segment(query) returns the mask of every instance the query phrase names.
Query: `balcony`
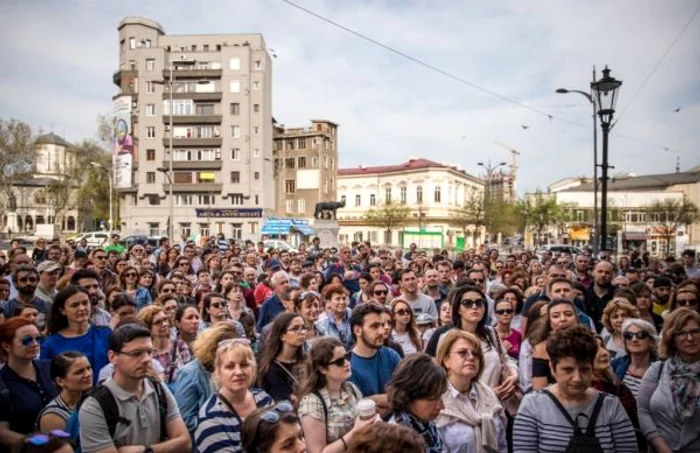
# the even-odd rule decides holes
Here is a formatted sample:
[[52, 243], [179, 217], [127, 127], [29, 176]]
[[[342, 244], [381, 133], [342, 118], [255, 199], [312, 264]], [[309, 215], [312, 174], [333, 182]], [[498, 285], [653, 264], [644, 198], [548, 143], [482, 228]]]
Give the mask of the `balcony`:
[[[173, 138], [173, 147], [186, 148], [220, 148], [222, 144], [222, 137], [216, 137], [214, 138]], [[163, 145], [167, 148], [169, 145], [169, 138], [163, 138]]]
[[134, 184], [130, 187], [120, 188], [115, 188], [116, 192], [122, 194], [133, 193], [137, 193], [138, 191], [138, 184]]
[[138, 71], [134, 69], [121, 69], [123, 70], [116, 71], [113, 75], [113, 83], [121, 88], [123, 84], [131, 81], [138, 75]]
[[[213, 161], [173, 161], [173, 169], [176, 170], [220, 170], [222, 167], [222, 160], [215, 160]], [[165, 168], [169, 168], [169, 161], [165, 160], [161, 165]]]
[[[182, 124], [221, 124], [222, 120], [222, 115], [217, 115], [214, 114], [210, 115], [173, 115], [173, 124], [177, 125]], [[167, 125], [170, 123], [170, 115], [162, 115], [163, 123]]]
[[[184, 70], [177, 70], [173, 72], [175, 80], [196, 79], [220, 79], [222, 75], [222, 69], [196, 69], [192, 69]], [[163, 72], [163, 78], [167, 80], [170, 76], [170, 71], [166, 68]]]
[[[222, 192], [223, 184], [221, 183], [175, 183], [173, 186], [173, 193], [214, 193], [218, 194]], [[163, 184], [163, 189], [164, 193], [169, 193], [169, 184], [165, 183], [167, 184]]]
[[[174, 100], [179, 99], [190, 99], [196, 102], [199, 101], [213, 101], [220, 102], [222, 98], [222, 92], [209, 92], [205, 93], [195, 92], [194, 93], [190, 92], [176, 92], [172, 94]], [[169, 92], [165, 91], [163, 94], [163, 100], [169, 100], [170, 96]]]

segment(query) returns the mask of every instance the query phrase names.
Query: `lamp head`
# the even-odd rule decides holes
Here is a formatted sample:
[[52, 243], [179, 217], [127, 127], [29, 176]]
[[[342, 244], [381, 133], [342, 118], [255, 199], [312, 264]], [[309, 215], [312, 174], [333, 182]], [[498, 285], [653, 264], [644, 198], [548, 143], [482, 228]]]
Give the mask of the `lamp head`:
[[556, 93], [563, 94], [565, 94], [569, 92], [569, 90], [565, 88], [558, 88], [557, 90], [556, 88]]

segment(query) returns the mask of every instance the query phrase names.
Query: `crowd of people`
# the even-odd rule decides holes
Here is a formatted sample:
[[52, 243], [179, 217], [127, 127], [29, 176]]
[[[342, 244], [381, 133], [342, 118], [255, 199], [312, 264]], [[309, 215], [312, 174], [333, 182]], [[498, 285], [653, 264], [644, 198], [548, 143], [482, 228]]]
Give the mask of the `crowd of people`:
[[468, 250], [454, 256], [443, 250], [377, 248], [368, 243], [324, 248], [317, 237], [295, 250], [265, 249], [263, 242], [226, 240], [223, 235], [196, 243], [183, 236], [178, 244], [161, 237], [158, 246], [137, 243], [124, 247], [116, 234], [102, 247], [89, 248], [85, 243], [37, 240], [31, 254], [16, 240], [0, 262], [0, 451], [113, 453], [210, 452], [282, 453], [553, 452], [575, 451], [687, 453], [700, 451], [700, 272], [693, 249], [684, 251], [680, 260], [662, 260], [637, 252], [614, 259], [607, 255], [526, 252], [504, 256], [496, 249]]

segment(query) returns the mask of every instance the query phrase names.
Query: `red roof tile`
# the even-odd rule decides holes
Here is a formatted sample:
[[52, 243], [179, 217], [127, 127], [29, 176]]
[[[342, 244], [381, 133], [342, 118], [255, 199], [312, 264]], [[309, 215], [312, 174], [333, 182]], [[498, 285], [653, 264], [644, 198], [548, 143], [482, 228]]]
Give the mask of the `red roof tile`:
[[350, 168], [338, 169], [338, 176], [347, 176], [369, 174], [394, 173], [409, 170], [433, 168], [454, 168], [436, 162], [421, 158], [412, 159], [402, 164], [396, 165]]

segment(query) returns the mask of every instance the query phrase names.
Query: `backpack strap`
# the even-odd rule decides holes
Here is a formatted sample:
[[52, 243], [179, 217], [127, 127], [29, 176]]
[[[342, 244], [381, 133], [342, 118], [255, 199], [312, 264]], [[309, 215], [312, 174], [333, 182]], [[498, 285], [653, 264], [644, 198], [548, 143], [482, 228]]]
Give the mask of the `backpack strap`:
[[[316, 392], [311, 393], [316, 396], [320, 401], [323, 409], [325, 420], [325, 424], [327, 428], [328, 425], [328, 408], [326, 403], [324, 399], [321, 395], [319, 391], [314, 391]], [[326, 441], [328, 441], [328, 432], [326, 427]]]
[[105, 420], [111, 438], [114, 438], [117, 425], [121, 423], [127, 426], [131, 424], [131, 421], [120, 416], [117, 402], [112, 393], [108, 388], [103, 385], [100, 385], [88, 395], [95, 399], [99, 405], [104, 415]]
[[586, 432], [586, 437], [595, 437], [595, 424], [602, 407], [606, 395], [604, 392], [600, 392], [598, 396], [592, 413], [589, 419]]
[[582, 436], [583, 434], [580, 428], [577, 423], [573, 420], [568, 412], [557, 398], [550, 391], [546, 389], [542, 389], [542, 393], [548, 396], [553, 402], [557, 408], [571, 425], [573, 427], [575, 436]]
[[164, 390], [161, 382], [152, 376], [148, 376], [147, 378], [150, 383], [153, 387], [155, 391], [157, 399], [158, 404], [160, 427], [160, 441], [162, 442], [167, 439], [167, 430], [166, 421], [168, 409], [168, 404], [167, 397]]

